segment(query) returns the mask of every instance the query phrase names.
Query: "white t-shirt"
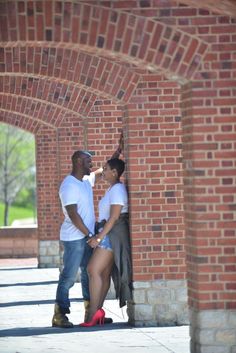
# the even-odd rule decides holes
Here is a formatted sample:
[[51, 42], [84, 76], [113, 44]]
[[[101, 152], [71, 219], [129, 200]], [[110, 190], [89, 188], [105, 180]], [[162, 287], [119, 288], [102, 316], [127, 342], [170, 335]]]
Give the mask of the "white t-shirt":
[[99, 207], [99, 221], [106, 220], [108, 220], [110, 216], [110, 206], [113, 205], [122, 205], [121, 213], [127, 213], [128, 211], [128, 197], [126, 188], [124, 184], [122, 183], [117, 183], [108, 189], [103, 197], [99, 202], [98, 209]]
[[69, 217], [65, 207], [66, 206], [74, 204], [77, 204], [77, 211], [87, 228], [92, 232], [94, 232], [95, 218], [92, 186], [94, 186], [95, 178], [95, 174], [92, 172], [89, 176], [85, 176], [82, 181], [79, 180], [72, 175], [68, 175], [63, 181], [60, 187], [59, 192], [63, 212], [65, 217], [60, 232], [60, 239], [64, 241], [70, 241], [84, 238], [85, 235], [74, 225]]

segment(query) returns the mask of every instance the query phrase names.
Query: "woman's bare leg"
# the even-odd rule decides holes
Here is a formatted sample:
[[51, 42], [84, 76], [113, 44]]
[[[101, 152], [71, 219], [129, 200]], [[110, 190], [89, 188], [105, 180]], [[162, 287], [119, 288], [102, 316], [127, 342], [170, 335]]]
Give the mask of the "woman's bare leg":
[[[100, 308], [104, 300], [105, 290], [107, 294], [109, 287], [110, 279], [109, 279], [114, 259], [113, 254], [111, 251], [97, 247], [95, 250], [90, 260], [87, 268], [89, 276], [90, 305], [89, 313], [88, 317], [88, 321], [90, 321], [95, 312]], [[109, 271], [109, 277], [107, 275]]]
[[110, 287], [111, 278], [111, 274], [113, 265], [113, 260], [110, 265], [111, 266], [107, 266], [107, 267], [104, 271], [102, 275], [103, 277], [103, 289], [101, 295], [101, 300], [99, 308], [100, 307], [102, 307], [105, 300], [107, 294]]

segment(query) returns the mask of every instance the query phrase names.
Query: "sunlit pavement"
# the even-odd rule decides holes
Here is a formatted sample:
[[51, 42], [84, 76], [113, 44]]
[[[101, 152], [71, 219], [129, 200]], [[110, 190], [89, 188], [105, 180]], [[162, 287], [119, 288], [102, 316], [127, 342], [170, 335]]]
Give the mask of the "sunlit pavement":
[[56, 287], [59, 273], [59, 269], [37, 269], [37, 259], [0, 259], [0, 353], [58, 353], [62, 352], [71, 353], [120, 353], [129, 352], [146, 353], [189, 353], [189, 326], [171, 327], [155, 327], [137, 328], [127, 325], [126, 311], [119, 308], [117, 300], [106, 300], [105, 304], [106, 316], [113, 317], [113, 324], [85, 328], [79, 327], [79, 323], [83, 321], [83, 305], [80, 284], [76, 283], [70, 292], [71, 302], [71, 313], [68, 318], [76, 325], [73, 329], [52, 328], [51, 325]]

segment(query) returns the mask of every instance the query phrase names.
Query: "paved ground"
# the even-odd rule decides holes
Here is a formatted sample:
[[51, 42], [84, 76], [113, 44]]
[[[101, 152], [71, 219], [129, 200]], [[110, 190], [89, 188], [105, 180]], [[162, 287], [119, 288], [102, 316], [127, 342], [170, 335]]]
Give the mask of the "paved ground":
[[38, 269], [36, 259], [14, 260], [0, 260], [0, 353], [93, 353], [97, 352], [106, 353], [123, 353], [127, 352], [134, 353], [189, 353], [189, 326], [173, 327], [159, 327], [135, 328], [127, 325], [126, 310], [120, 311], [117, 300], [107, 300], [105, 304], [106, 314], [114, 319], [113, 324], [88, 328], [82, 328], [77, 325], [83, 321], [83, 306], [79, 282], [71, 290], [70, 295], [72, 299], [70, 319], [75, 325], [74, 329], [51, 328], [51, 319], [53, 311], [55, 293], [58, 276], [58, 269]]

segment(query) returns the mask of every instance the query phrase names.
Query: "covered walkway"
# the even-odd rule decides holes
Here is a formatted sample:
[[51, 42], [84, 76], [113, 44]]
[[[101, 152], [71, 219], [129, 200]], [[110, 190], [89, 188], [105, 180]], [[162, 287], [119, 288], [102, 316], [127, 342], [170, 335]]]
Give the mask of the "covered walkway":
[[105, 308], [108, 315], [113, 318], [114, 324], [97, 327], [90, 328], [81, 328], [77, 325], [83, 320], [83, 305], [80, 284], [76, 284], [71, 291], [72, 302], [70, 319], [75, 325], [74, 329], [64, 329], [54, 328], [50, 326], [53, 309], [56, 285], [58, 276], [58, 269], [38, 269], [36, 259], [28, 259], [6, 260], [0, 259], [0, 348], [0, 353], [69, 353], [93, 353], [97, 352], [108, 353], [136, 352], [163, 353], [189, 353], [189, 326], [171, 327], [156, 327], [136, 328], [128, 325], [125, 310], [121, 311], [116, 300], [107, 300]]

